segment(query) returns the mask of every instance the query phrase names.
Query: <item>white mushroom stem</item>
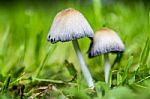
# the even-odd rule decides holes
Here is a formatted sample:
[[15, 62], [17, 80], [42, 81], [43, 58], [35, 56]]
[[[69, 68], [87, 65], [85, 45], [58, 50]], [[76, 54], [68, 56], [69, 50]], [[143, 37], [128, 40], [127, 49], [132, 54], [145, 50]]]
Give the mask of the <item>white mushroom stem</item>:
[[88, 84], [88, 87], [93, 88], [94, 88], [94, 84], [92, 78], [92, 77], [87, 67], [82, 55], [80, 50], [79, 45], [77, 40], [73, 40], [72, 42], [75, 50], [81, 66], [81, 69], [86, 80]]
[[108, 83], [109, 79], [110, 67], [111, 67], [109, 62], [109, 58], [108, 54], [104, 54], [104, 68], [105, 78], [105, 82]]

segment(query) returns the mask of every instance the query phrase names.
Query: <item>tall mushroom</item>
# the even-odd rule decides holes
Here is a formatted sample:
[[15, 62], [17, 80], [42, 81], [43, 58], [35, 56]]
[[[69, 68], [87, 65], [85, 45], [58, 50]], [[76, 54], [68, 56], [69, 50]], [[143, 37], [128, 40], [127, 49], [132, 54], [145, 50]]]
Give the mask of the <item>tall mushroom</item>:
[[105, 78], [105, 82], [108, 83], [109, 77], [110, 68], [111, 68], [109, 61], [109, 55], [107, 54], [112, 53], [114, 53], [123, 52], [125, 49], [124, 45], [121, 40], [120, 38], [115, 31], [112, 30], [107, 28], [104, 28], [100, 30], [96, 32], [96, 33], [92, 42], [91, 43], [88, 53], [89, 58], [91, 58], [98, 55], [104, 54], [104, 68]]
[[82, 69], [83, 74], [86, 79], [88, 86], [94, 88], [94, 84], [92, 78], [92, 77], [88, 69], [81, 53], [77, 39], [85, 37], [88, 37], [92, 39], [94, 36], [94, 35], [93, 31], [91, 27], [83, 15], [78, 11], [72, 8], [68, 8], [58, 13], [55, 17], [50, 30], [48, 34], [47, 40], [51, 42], [51, 43], [55, 43], [59, 41], [63, 42], [72, 41], [73, 45], [75, 50], [81, 66], [81, 71]]

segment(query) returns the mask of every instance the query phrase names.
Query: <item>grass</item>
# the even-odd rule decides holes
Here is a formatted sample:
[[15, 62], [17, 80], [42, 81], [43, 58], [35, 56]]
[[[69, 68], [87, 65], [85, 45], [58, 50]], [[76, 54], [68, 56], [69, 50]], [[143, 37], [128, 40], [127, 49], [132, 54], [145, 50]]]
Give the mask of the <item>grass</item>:
[[[148, 7], [143, 5], [145, 3], [140, 2], [125, 4], [121, 2], [118, 2], [112, 5], [103, 4], [94, 0], [92, 2], [88, 2], [84, 1], [81, 5], [78, 1], [69, 1], [64, 3], [64, 1], [50, 4], [51, 6], [47, 4], [40, 5], [40, 3], [32, 4], [20, 3], [9, 6], [1, 6], [0, 9], [0, 78], [0, 98], [4, 99], [15, 98], [47, 98], [56, 99], [54, 98], [63, 99], [67, 98], [74, 99], [101, 99], [131, 99], [135, 98], [140, 99], [150, 99], [150, 94], [149, 90], [150, 86], [150, 58], [149, 54], [150, 50], [150, 35], [149, 22], [150, 14], [148, 11]], [[104, 82], [103, 63], [103, 57], [99, 56], [92, 59], [88, 59], [86, 53], [88, 49], [90, 42], [88, 38], [79, 39], [79, 43], [84, 57], [91, 73], [94, 79], [95, 85], [95, 91], [88, 89], [80, 69], [79, 66], [80, 66], [76, 56], [71, 42], [65, 43], [60, 42], [56, 44], [51, 44], [46, 40], [47, 34], [52, 23], [53, 19], [57, 12], [63, 9], [68, 7], [72, 7], [77, 9], [82, 12], [89, 22], [94, 31], [96, 31], [104, 25], [115, 30], [124, 42], [126, 49], [123, 54], [110, 54], [110, 60], [112, 65], [111, 76], [112, 82], [111, 88]]]

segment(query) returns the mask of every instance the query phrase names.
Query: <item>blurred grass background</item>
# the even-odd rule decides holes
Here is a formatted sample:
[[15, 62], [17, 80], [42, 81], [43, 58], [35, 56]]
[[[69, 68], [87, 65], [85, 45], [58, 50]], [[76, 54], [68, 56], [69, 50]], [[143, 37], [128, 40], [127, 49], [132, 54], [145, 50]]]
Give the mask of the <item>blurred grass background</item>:
[[[84, 80], [80, 72], [79, 63], [76, 56], [71, 42], [64, 43], [50, 44], [46, 39], [49, 30], [56, 13], [66, 8], [74, 8], [80, 11], [86, 17], [94, 31], [96, 31], [104, 26], [114, 29], [118, 34], [121, 38], [125, 44], [126, 50], [121, 59], [116, 57], [114, 54], [110, 55], [111, 64], [113, 64], [115, 59], [117, 60], [114, 65], [112, 71], [112, 85], [114, 88], [105, 92], [107, 94], [102, 98], [111, 99], [122, 99], [129, 94], [132, 93], [130, 98], [136, 97], [140, 99], [144, 97], [143, 99], [149, 99], [150, 97], [149, 93], [147, 91], [148, 86], [150, 86], [149, 82], [150, 72], [150, 59], [149, 55], [150, 45], [150, 32], [149, 17], [150, 19], [149, 10], [149, 2], [145, 0], [130, 1], [128, 0], [70, 0], [59, 0], [51, 1], [53, 0], [37, 1], [25, 1], [14, 0], [10, 1], [0, 1], [0, 70], [0, 85], [1, 97], [6, 97], [4, 98], [19, 96], [21, 97], [21, 93], [24, 94], [23, 98], [31, 97], [37, 93], [31, 90], [37, 90], [41, 86], [48, 86], [48, 84], [52, 84], [52, 89], [56, 90], [49, 92], [51, 98], [58, 96], [60, 99], [66, 97], [78, 99], [84, 99], [92, 97], [98, 99], [102, 97], [103, 90], [106, 86], [104, 83], [104, 79], [102, 61], [103, 59], [101, 55], [92, 59], [88, 59], [86, 53], [90, 44], [90, 40], [87, 38], [80, 39], [79, 42], [82, 52], [90, 70], [95, 81], [97, 95], [92, 95], [84, 89], [87, 87]], [[66, 82], [73, 78], [70, 74], [65, 64], [70, 65], [70, 61], [77, 71], [77, 80], [73, 81], [73, 85], [67, 84], [63, 85], [62, 82]], [[46, 91], [42, 91], [42, 97], [47, 97], [47, 88]], [[18, 92], [18, 88], [23, 88], [22, 92]], [[40, 79], [34, 79], [34, 77], [38, 77]], [[120, 92], [120, 95], [116, 94], [116, 93]], [[141, 92], [141, 89], [146, 91]], [[36, 92], [39, 94], [41, 91]], [[64, 61], [67, 60], [67, 63]], [[43, 67], [42, 69], [39, 67]]]

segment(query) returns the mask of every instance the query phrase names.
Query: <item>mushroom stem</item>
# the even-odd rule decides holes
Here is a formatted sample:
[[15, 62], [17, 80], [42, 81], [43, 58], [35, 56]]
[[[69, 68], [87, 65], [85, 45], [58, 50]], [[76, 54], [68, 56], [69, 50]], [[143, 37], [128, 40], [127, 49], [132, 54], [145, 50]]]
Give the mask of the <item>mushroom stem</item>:
[[94, 88], [94, 84], [92, 78], [92, 77], [89, 71], [83, 58], [82, 54], [80, 50], [79, 45], [77, 40], [73, 40], [72, 42], [75, 50], [81, 66], [81, 69], [86, 80], [87, 81], [88, 87], [93, 88]]
[[105, 82], [108, 83], [109, 79], [110, 67], [109, 59], [109, 55], [107, 54], [108, 53], [104, 54], [104, 68], [105, 78]]

